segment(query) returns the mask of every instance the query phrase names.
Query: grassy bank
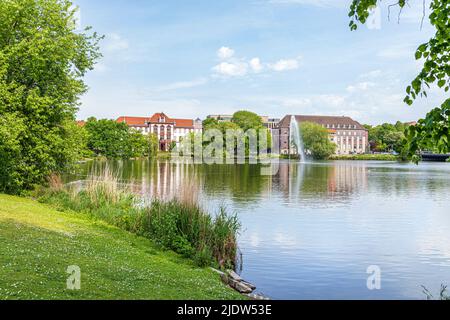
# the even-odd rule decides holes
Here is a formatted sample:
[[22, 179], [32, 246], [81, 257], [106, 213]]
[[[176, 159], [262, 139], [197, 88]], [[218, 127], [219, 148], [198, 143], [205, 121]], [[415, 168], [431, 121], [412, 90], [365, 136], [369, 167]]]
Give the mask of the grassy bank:
[[399, 161], [400, 159], [399, 157], [394, 155], [374, 154], [364, 154], [362, 155], [335, 155], [330, 157], [329, 160], [345, 160], [364, 161], [362, 160], [369, 161]]
[[69, 210], [84, 213], [130, 232], [150, 239], [164, 248], [172, 250], [184, 256], [192, 259], [200, 267], [210, 266], [224, 268], [234, 268], [237, 256], [237, 236], [240, 225], [235, 215], [228, 215], [223, 208], [213, 217], [199, 207], [196, 197], [198, 193], [194, 185], [184, 185], [177, 193], [177, 198], [167, 201], [153, 200], [149, 203], [143, 203], [142, 199], [127, 189], [109, 170], [105, 169], [101, 174], [90, 176], [82, 189], [67, 189], [56, 179], [51, 182], [52, 187], [40, 190], [37, 194], [39, 201], [49, 204], [60, 210]]
[[[223, 285], [216, 274], [208, 269], [202, 269], [194, 266], [190, 260], [185, 259], [170, 251], [162, 251], [151, 240], [134, 235], [82, 214], [56, 211], [48, 206], [29, 199], [0, 195], [0, 299], [241, 299], [241, 296]], [[74, 265], [79, 266], [81, 270], [81, 291], [66, 291], [67, 267]]]

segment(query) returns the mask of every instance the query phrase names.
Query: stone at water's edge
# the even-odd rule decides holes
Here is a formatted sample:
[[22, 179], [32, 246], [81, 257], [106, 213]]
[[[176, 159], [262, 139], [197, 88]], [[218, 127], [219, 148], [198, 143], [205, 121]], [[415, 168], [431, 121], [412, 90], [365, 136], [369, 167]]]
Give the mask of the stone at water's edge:
[[245, 294], [249, 294], [253, 292], [253, 290], [242, 282], [231, 279], [229, 279], [229, 285], [233, 288], [240, 293]]
[[[238, 292], [244, 294], [250, 294], [254, 291], [256, 290], [256, 286], [242, 279], [237, 273], [232, 270], [227, 270], [227, 273], [214, 269], [211, 269], [216, 272], [217, 272], [222, 280], [222, 282], [229, 286]], [[251, 299], [258, 300], [263, 300], [258, 296], [260, 295], [255, 295], [251, 297], [249, 296]]]
[[258, 301], [268, 301], [271, 299], [260, 294], [249, 294], [247, 295], [251, 300]]
[[240, 282], [244, 281], [243, 280], [237, 273], [231, 270], [227, 270], [227, 272], [230, 278], [233, 280]]
[[247, 286], [251, 289], [252, 289], [252, 291], [256, 290], [256, 286], [244, 280], [240, 281]]

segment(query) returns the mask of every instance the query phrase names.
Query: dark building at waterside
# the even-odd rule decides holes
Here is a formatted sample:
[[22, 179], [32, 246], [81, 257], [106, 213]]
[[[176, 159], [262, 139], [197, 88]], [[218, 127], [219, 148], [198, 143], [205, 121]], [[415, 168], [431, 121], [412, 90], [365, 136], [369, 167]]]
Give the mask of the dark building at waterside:
[[367, 130], [358, 122], [349, 117], [325, 116], [287, 115], [280, 122], [277, 128], [281, 154], [287, 154], [291, 153], [291, 126], [292, 116], [300, 124], [306, 122], [310, 122], [318, 124], [327, 129], [329, 133], [329, 139], [337, 145], [336, 154], [340, 155], [355, 154], [363, 154], [367, 152], [369, 148], [368, 130]]

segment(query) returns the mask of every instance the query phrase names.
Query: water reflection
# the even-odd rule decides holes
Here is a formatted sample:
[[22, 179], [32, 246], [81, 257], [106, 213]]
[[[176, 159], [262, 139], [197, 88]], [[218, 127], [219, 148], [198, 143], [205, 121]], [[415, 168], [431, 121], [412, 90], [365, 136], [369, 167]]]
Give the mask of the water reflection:
[[217, 195], [226, 196], [237, 202], [249, 203], [253, 201], [257, 202], [261, 198], [281, 194], [286, 202], [302, 202], [306, 205], [321, 205], [334, 204], [350, 199], [367, 190], [369, 171], [364, 163], [357, 165], [349, 163], [339, 163], [332, 165], [325, 163], [306, 164], [286, 161], [280, 163], [278, 172], [273, 176], [261, 176], [261, 165], [194, 165], [184, 162], [171, 163], [170, 161], [113, 161], [111, 162], [90, 162], [83, 166], [81, 175], [68, 177], [69, 180], [80, 180], [91, 174], [96, 174], [108, 166], [126, 183], [132, 186], [133, 190], [147, 197], [156, 197], [171, 198], [186, 182], [195, 183], [204, 196], [213, 196]]
[[[191, 165], [183, 162], [173, 163], [169, 161], [118, 161], [114, 162], [92, 162], [84, 165], [81, 176], [68, 177], [69, 180], [78, 180], [109, 165], [137, 192], [147, 197], [171, 197], [188, 184], [195, 184], [205, 207], [212, 212], [220, 205], [225, 204], [229, 209], [238, 213], [243, 229], [239, 242], [244, 255], [243, 277], [257, 284], [262, 292], [274, 298], [293, 299], [382, 299], [423, 298], [420, 285], [438, 289], [443, 282], [450, 284], [450, 197], [450, 165], [433, 163], [420, 165], [374, 162], [322, 162], [305, 164], [296, 162], [282, 161], [275, 176], [260, 176], [261, 165]], [[379, 265], [383, 271], [382, 291], [370, 291], [366, 288], [367, 268], [371, 265]]]

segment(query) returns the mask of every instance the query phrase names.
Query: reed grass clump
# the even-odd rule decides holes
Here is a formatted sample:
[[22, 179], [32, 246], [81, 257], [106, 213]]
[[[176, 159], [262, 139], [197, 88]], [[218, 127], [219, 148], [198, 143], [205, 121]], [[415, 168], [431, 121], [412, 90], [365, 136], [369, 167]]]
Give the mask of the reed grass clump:
[[[132, 193], [109, 169], [105, 169], [101, 174], [91, 176], [81, 185], [68, 188], [49, 188], [39, 196], [40, 201], [51, 204], [63, 210], [71, 210], [87, 213], [125, 230], [151, 239], [163, 247], [174, 251], [186, 257], [192, 258], [198, 266], [212, 266], [224, 268], [234, 268], [237, 256], [237, 236], [240, 228], [240, 224], [236, 215], [229, 215], [223, 207], [216, 215], [210, 215], [201, 208], [195, 195], [195, 186], [185, 186], [174, 199], [169, 200], [153, 199], [145, 205], [140, 197]], [[188, 189], [193, 195], [189, 194]]]

